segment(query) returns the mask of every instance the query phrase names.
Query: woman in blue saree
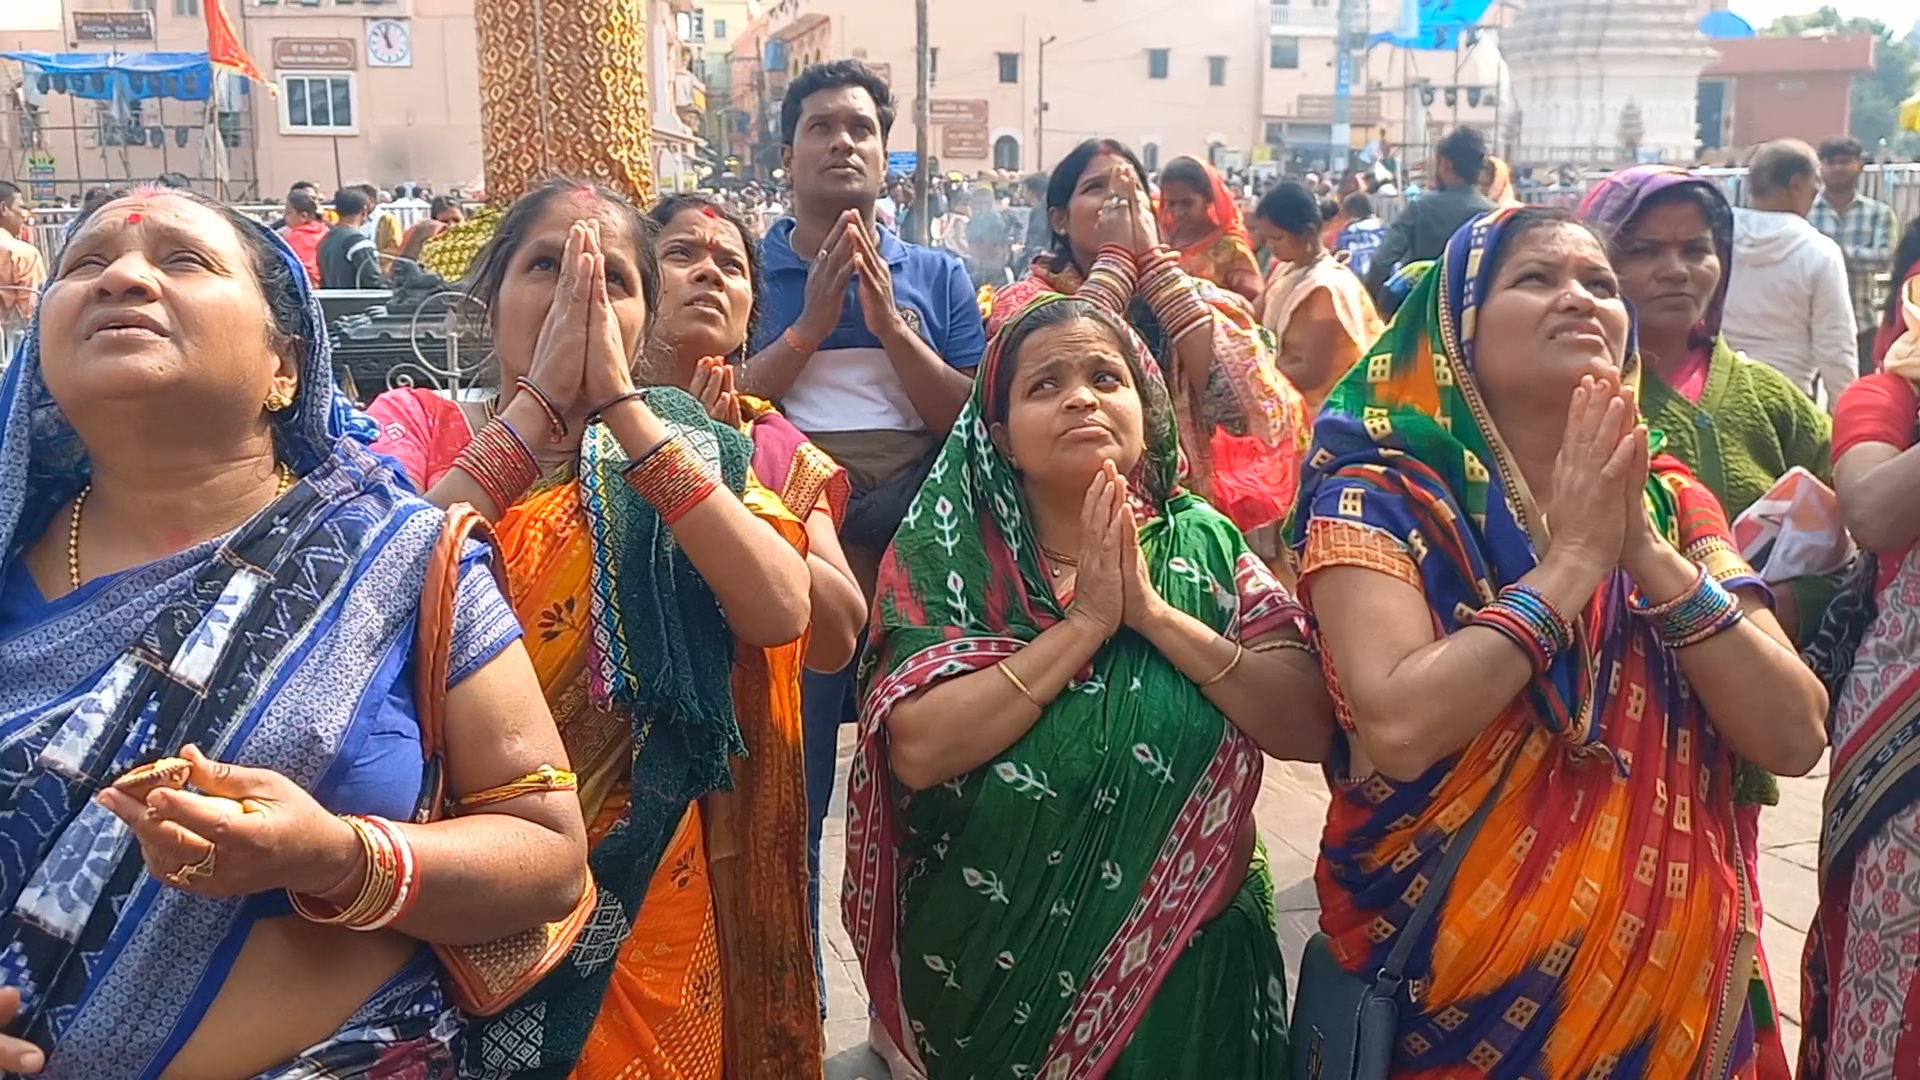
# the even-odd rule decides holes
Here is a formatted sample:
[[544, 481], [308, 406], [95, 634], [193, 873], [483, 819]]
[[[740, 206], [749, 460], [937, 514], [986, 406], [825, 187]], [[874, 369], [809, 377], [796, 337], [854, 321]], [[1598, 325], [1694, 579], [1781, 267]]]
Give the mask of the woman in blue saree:
[[[414, 693], [414, 647], [423, 586], [446, 515], [409, 494], [395, 469], [361, 445], [373, 433], [333, 389], [322, 316], [291, 250], [259, 226], [184, 192], [139, 193], [110, 202], [76, 224], [40, 306], [39, 321], [0, 387], [0, 989], [0, 1071], [62, 1077], [451, 1077], [462, 1023], [428, 947], [492, 941], [564, 917], [586, 891], [583, 830], [564, 755], [507, 606], [477, 546], [462, 560], [448, 630], [445, 738], [428, 761]], [[108, 786], [148, 763], [170, 764], [171, 785], [133, 793]], [[477, 811], [421, 825], [443, 780], [449, 805]]]

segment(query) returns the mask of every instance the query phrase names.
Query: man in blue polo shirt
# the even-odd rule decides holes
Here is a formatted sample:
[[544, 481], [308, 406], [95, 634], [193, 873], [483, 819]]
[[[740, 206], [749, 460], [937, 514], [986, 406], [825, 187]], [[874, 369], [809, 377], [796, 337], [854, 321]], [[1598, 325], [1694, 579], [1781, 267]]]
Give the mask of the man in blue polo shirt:
[[[872, 596], [879, 560], [967, 399], [986, 344], [984, 326], [967, 272], [956, 256], [903, 242], [874, 218], [886, 177], [886, 139], [897, 110], [888, 84], [859, 60], [838, 60], [809, 67], [789, 84], [782, 105], [783, 164], [792, 182], [794, 216], [776, 221], [762, 242], [762, 317], [753, 337], [754, 354], [737, 375], [742, 390], [777, 401], [786, 417], [848, 470], [854, 491], [840, 537], [864, 594]], [[806, 673], [802, 701], [816, 911], [821, 828], [832, 792], [838, 726], [854, 714], [854, 663], [838, 673]]]

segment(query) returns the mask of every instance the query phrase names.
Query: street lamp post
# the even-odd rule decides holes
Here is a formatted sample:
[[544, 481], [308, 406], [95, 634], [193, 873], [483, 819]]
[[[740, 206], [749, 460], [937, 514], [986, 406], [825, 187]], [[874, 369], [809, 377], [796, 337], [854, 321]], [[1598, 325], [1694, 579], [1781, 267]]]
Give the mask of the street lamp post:
[[1351, 117], [1353, 64], [1351, 39], [1354, 27], [1353, 0], [1338, 0], [1336, 23], [1335, 89], [1330, 137], [1330, 174], [1342, 178], [1348, 167], [1351, 147]]
[[930, 223], [928, 219], [930, 200], [929, 142], [931, 71], [929, 13], [929, 0], [915, 0], [916, 31], [916, 99], [915, 103], [916, 149], [913, 227], [908, 240], [924, 246], [930, 242]]
[[1045, 60], [1047, 46], [1056, 40], [1057, 35], [1049, 35], [1039, 41], [1038, 50], [1035, 134], [1036, 162], [1036, 171], [1046, 171], [1046, 161], [1044, 153], [1044, 133], [1045, 117], [1048, 107], [1045, 95]]

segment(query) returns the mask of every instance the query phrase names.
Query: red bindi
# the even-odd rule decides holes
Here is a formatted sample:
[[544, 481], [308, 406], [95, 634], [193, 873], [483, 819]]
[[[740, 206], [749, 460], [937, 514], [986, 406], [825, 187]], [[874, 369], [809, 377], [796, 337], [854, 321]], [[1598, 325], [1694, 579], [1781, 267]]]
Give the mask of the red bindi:
[[701, 207], [701, 212], [710, 219], [717, 219], [719, 215], [716, 209], [709, 205]]
[[132, 211], [127, 216], [127, 222], [130, 224], [139, 224], [142, 219], [142, 214], [138, 211]]

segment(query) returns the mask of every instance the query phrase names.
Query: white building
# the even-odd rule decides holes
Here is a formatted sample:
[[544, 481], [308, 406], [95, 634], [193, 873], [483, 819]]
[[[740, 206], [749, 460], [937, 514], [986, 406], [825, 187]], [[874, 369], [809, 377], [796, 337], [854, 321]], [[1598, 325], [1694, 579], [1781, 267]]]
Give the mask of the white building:
[[1688, 0], [1530, 0], [1501, 38], [1520, 114], [1515, 159], [1546, 164], [1615, 164], [1629, 159], [1691, 161], [1696, 156], [1696, 94], [1700, 74], [1717, 56], [1696, 26], [1705, 6]]

